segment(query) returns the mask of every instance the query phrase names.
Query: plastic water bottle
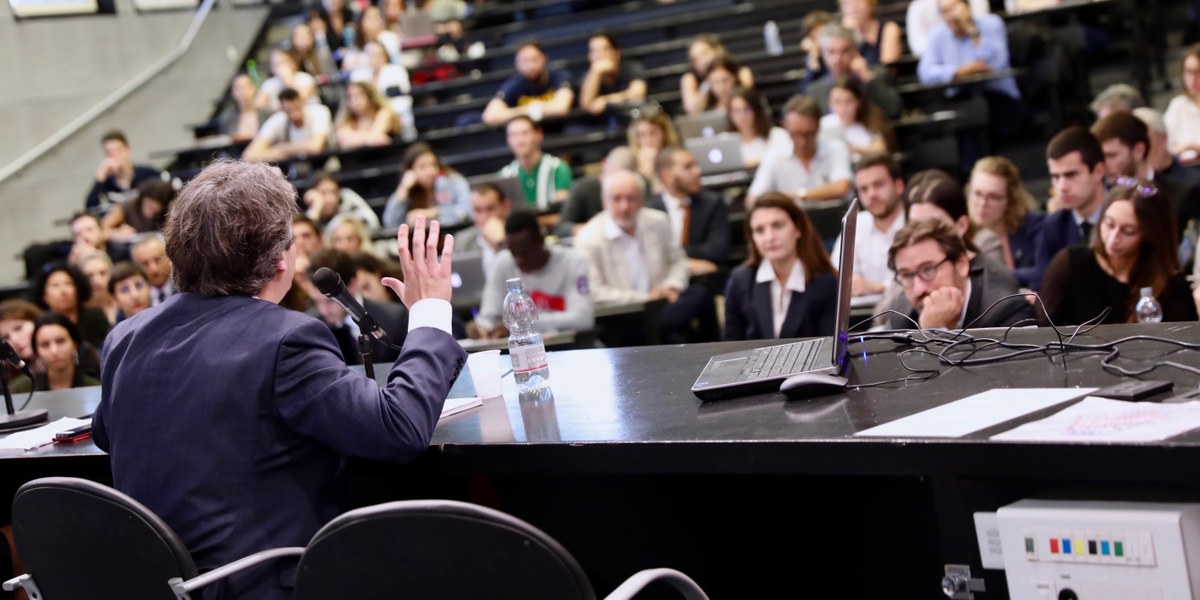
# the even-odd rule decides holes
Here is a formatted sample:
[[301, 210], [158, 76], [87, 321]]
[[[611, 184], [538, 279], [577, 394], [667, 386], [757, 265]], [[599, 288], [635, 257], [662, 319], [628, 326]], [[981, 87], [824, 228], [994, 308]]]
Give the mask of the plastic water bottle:
[[539, 395], [548, 389], [549, 374], [544, 343], [542, 337], [534, 328], [537, 318], [537, 308], [530, 296], [524, 291], [521, 278], [506, 279], [507, 292], [503, 306], [503, 320], [510, 333], [508, 342], [514, 375], [520, 396]]
[[1157, 323], [1162, 321], [1163, 315], [1162, 309], [1160, 305], [1154, 297], [1152, 288], [1148, 287], [1144, 287], [1140, 289], [1141, 296], [1136, 305], [1137, 319], [1139, 323]]
[[781, 39], [779, 27], [775, 21], [771, 20], [764, 25], [764, 39], [766, 52], [772, 56], [778, 56], [783, 54], [784, 50]]
[[449, 202], [449, 183], [447, 177], [443, 175], [439, 175], [435, 180], [434, 189], [434, 193], [435, 205], [439, 207]]

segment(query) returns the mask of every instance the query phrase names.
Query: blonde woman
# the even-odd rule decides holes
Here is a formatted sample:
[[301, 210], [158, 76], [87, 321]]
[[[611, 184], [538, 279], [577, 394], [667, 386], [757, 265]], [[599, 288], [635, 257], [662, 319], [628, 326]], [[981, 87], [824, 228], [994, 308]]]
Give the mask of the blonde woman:
[[376, 89], [374, 85], [368, 82], [351, 82], [346, 89], [346, 97], [337, 120], [336, 136], [339, 148], [346, 150], [368, 146], [383, 146], [391, 143], [393, 137], [398, 136], [400, 132], [400, 118], [384, 100]]
[[967, 187], [968, 208], [971, 219], [978, 227], [992, 231], [1000, 240], [1004, 265], [1012, 272], [1022, 287], [1028, 287], [1035, 272], [1035, 241], [1045, 214], [1034, 210], [1035, 200], [1021, 185], [1021, 176], [1018, 169], [1009, 159], [999, 156], [981, 158], [973, 167]]

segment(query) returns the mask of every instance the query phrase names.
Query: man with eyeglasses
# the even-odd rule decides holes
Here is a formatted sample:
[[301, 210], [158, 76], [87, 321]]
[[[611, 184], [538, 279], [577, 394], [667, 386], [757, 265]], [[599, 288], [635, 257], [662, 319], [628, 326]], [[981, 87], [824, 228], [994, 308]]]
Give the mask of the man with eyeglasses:
[[[1018, 292], [1017, 284], [1010, 274], [995, 270], [985, 261], [970, 257], [963, 240], [950, 225], [934, 220], [912, 221], [898, 232], [888, 254], [888, 263], [904, 293], [895, 300], [891, 308], [898, 313], [891, 316], [889, 326], [894, 329], [912, 329], [914, 320], [921, 329], [941, 328], [954, 330], [964, 328], [1005, 327], [1021, 324], [1036, 325], [1034, 309]], [[909, 315], [911, 321], [899, 315]]]
[[817, 102], [808, 96], [794, 96], [785, 104], [782, 124], [792, 141], [793, 151], [786, 154], [777, 154], [765, 160], [760, 166], [747, 193], [747, 203], [751, 205], [758, 196], [771, 191], [781, 192], [796, 202], [826, 200], [842, 198], [850, 191], [851, 167], [850, 152], [845, 143], [834, 139], [818, 140], [819, 124], [822, 112]]

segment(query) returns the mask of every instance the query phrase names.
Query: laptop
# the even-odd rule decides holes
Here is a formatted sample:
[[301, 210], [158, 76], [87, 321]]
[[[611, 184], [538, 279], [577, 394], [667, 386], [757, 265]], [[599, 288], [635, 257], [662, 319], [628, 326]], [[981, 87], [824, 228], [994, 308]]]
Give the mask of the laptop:
[[696, 138], [711, 137], [729, 131], [729, 125], [727, 117], [724, 113], [717, 111], [708, 111], [694, 115], [677, 117], [674, 121], [682, 139], [689, 140]]
[[478, 251], [455, 252], [452, 261], [451, 283], [453, 288], [452, 305], [457, 309], [470, 309], [480, 305], [486, 281], [486, 273], [484, 273], [482, 253]]
[[502, 177], [498, 175], [486, 175], [484, 176], [474, 177], [469, 180], [471, 185], [473, 186], [483, 183], [489, 183], [498, 187], [504, 197], [510, 200], [514, 206], [526, 206], [526, 201], [525, 194], [517, 177]]
[[738, 136], [722, 134], [712, 137], [687, 139], [685, 143], [686, 147], [694, 156], [703, 176], [722, 174], [746, 169], [741, 150], [741, 143]]
[[[692, 392], [701, 400], [713, 400], [776, 391], [785, 379], [798, 373], [814, 373], [840, 375], [846, 367], [851, 294], [852, 269], [838, 269], [839, 283], [836, 314], [836, 329], [830, 337], [814, 339], [716, 355], [710, 358], [692, 388]], [[851, 241], [841, 245], [839, 265], [853, 265], [855, 235], [859, 201], [854, 198], [842, 220], [842, 239]]]
[[435, 31], [434, 23], [431, 17], [427, 12], [414, 10], [410, 10], [405, 12], [401, 21], [401, 31], [403, 38], [408, 39], [434, 35]]

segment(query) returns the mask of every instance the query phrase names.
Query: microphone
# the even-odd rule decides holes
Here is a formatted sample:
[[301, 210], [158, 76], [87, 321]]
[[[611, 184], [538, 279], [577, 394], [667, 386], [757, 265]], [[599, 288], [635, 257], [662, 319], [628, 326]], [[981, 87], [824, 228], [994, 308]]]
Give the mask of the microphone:
[[386, 334], [375, 322], [365, 309], [347, 289], [340, 276], [334, 271], [326, 267], [322, 267], [315, 272], [312, 277], [313, 282], [321, 293], [341, 305], [351, 316], [362, 332], [381, 340], [385, 338]]
[[7, 362], [15, 368], [28, 374], [29, 368], [26, 362], [22, 360], [9, 343], [4, 340], [0, 340], [0, 361]]
[[[38, 409], [15, 411], [10, 390], [7, 381], [7, 373], [0, 372], [0, 391], [2, 391], [6, 414], [0, 414], [0, 432], [6, 432], [31, 426], [48, 420], [48, 411], [44, 409]], [[0, 362], [7, 362], [17, 369], [22, 371], [33, 380], [33, 374], [26, 362], [22, 360], [8, 342], [0, 339]]]

